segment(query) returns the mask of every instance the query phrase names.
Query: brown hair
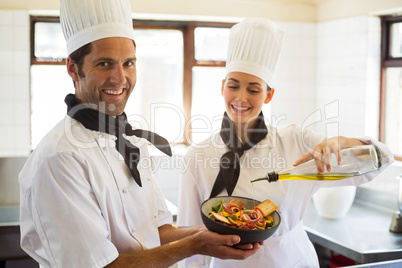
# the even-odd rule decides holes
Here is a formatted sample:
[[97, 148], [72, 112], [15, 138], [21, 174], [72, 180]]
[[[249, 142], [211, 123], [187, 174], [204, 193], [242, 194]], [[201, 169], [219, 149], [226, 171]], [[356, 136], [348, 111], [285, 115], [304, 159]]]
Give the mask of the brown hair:
[[70, 54], [70, 58], [72, 59], [75, 64], [77, 64], [78, 70], [78, 75], [79, 73], [80, 77], [84, 77], [85, 76], [82, 71], [82, 67], [84, 62], [84, 59], [86, 55], [90, 54], [90, 53], [92, 49], [92, 43], [88, 43]]

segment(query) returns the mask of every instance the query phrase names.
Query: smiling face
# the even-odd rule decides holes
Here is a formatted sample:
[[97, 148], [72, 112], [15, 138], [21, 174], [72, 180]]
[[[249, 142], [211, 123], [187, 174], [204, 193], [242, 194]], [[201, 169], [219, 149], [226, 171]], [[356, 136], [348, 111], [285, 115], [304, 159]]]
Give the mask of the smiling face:
[[231, 120], [237, 125], [246, 126], [250, 128], [254, 126], [257, 117], [260, 113], [264, 103], [269, 103], [273, 97], [274, 89], [268, 90], [268, 86], [264, 80], [256, 76], [241, 72], [230, 72], [222, 84], [222, 94], [224, 98], [227, 113]]
[[69, 57], [67, 60], [67, 68], [69, 74], [75, 82], [76, 88], [76, 97], [81, 103], [94, 104], [100, 111], [113, 116], [122, 114], [124, 110], [129, 97], [136, 83], [136, 50], [133, 41], [127, 38], [114, 37], [102, 39], [92, 42], [91, 52], [85, 56], [81, 71], [80, 73], [76, 63]]

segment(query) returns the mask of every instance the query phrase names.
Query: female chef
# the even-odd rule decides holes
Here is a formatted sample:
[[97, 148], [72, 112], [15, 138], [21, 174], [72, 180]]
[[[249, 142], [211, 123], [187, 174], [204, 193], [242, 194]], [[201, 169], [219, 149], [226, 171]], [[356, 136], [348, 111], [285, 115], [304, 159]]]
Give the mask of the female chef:
[[[263, 105], [269, 103], [274, 96], [273, 75], [280, 53], [284, 32], [267, 19], [246, 19], [232, 27], [230, 34], [226, 71], [226, 77], [222, 84], [222, 93], [226, 109], [220, 131], [206, 140], [189, 148], [184, 160], [190, 165], [183, 173], [180, 188], [178, 219], [179, 225], [195, 225], [202, 224], [199, 208], [202, 202], [211, 197], [222, 195], [228, 195], [248, 197], [261, 201], [269, 198], [278, 206], [282, 221], [275, 234], [265, 241], [261, 249], [246, 260], [224, 260], [212, 258], [210, 267], [312, 267], [319, 267], [317, 255], [302, 225], [303, 214], [313, 194], [322, 186], [358, 185], [370, 181], [383, 170], [366, 175], [329, 183], [313, 181], [283, 181], [269, 184], [261, 182], [253, 187], [250, 180], [268, 172], [296, 165], [314, 157], [319, 172], [323, 173], [325, 169], [330, 170], [330, 166], [322, 166], [321, 157], [329, 158], [331, 152], [339, 156], [340, 148], [364, 144], [374, 144], [379, 147], [385, 164], [382, 169], [394, 158], [385, 145], [367, 137], [356, 139], [341, 137], [326, 138], [309, 130], [302, 130], [294, 124], [279, 128], [266, 124], [261, 110]], [[208, 267], [207, 260], [204, 256], [194, 256], [179, 263], [180, 267]]]

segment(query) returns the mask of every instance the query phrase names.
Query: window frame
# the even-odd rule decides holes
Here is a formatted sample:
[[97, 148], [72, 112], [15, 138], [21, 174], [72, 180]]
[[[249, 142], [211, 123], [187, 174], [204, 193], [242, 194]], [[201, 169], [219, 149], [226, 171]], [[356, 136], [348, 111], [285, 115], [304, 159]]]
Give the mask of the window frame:
[[[391, 47], [392, 33], [391, 29], [393, 24], [398, 23], [402, 23], [402, 16], [382, 16], [381, 19], [381, 62], [380, 85], [380, 100], [379, 123], [379, 140], [384, 143], [385, 137], [385, 119], [386, 81], [386, 72], [387, 68], [392, 67], [402, 67], [402, 57], [393, 57], [391, 54]], [[398, 155], [399, 156], [395, 156], [395, 160], [402, 161], [402, 156]]]
[[64, 58], [44, 58], [36, 57], [35, 54], [35, 24], [44, 22], [51, 23], [60, 23], [60, 21], [59, 17], [47, 16], [30, 16], [30, 50], [31, 60], [30, 65], [66, 65], [66, 59]]
[[[183, 34], [183, 105], [185, 122], [185, 127], [182, 141], [177, 144], [191, 145], [191, 122], [192, 96], [192, 85], [193, 81], [192, 72], [192, 67], [225, 67], [226, 61], [195, 60], [195, 51], [194, 32], [197, 27], [226, 28], [231, 28], [235, 23], [199, 21], [184, 21], [150, 20], [145, 20], [133, 19], [133, 25], [134, 29], [169, 29], [180, 30]], [[41, 22], [60, 23], [59, 17], [49, 16], [31, 16], [30, 19], [31, 34], [30, 38], [31, 44], [31, 65], [66, 65], [66, 59], [42, 58], [35, 57], [35, 24]]]

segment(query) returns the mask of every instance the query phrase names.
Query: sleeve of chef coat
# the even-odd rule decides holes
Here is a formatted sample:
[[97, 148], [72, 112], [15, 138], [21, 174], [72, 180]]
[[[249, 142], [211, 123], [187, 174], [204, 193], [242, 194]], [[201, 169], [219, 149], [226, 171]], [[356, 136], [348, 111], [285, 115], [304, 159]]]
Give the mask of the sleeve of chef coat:
[[169, 210], [166, 201], [166, 199], [161, 188], [160, 187], [155, 176], [153, 174], [151, 175], [153, 186], [153, 187], [155, 194], [154, 200], [158, 213], [157, 221], [158, 227], [160, 227], [164, 225], [172, 225], [173, 223], [173, 216], [171, 212]]
[[393, 154], [390, 150], [385, 144], [378, 141], [369, 137], [360, 137], [358, 139], [367, 144], [372, 144], [378, 147], [380, 151], [382, 161], [382, 165], [380, 169], [376, 171], [368, 173], [362, 176], [359, 176], [352, 178], [351, 183], [353, 185], [358, 185], [372, 181], [372, 180], [382, 172], [393, 162], [394, 162], [394, 158]]
[[[166, 199], [160, 186], [157, 179], [151, 169], [151, 168], [147, 162], [148, 168], [148, 172], [154, 193], [155, 193], [154, 198], [155, 206], [157, 210], [157, 216], [158, 214], [157, 221], [158, 227], [165, 225], [173, 225], [173, 216], [171, 212], [168, 208], [166, 201]], [[141, 139], [141, 142], [137, 143], [132, 141], [133, 144], [141, 149], [141, 159], [151, 159], [149, 149], [147, 144], [149, 140]], [[129, 138], [133, 139], [136, 137], [132, 136]], [[168, 157], [167, 155], [163, 157]], [[158, 163], [155, 164], [158, 165]]]
[[[191, 147], [184, 158], [184, 163], [188, 163], [183, 173], [180, 181], [179, 190], [178, 215], [177, 222], [178, 226], [192, 226], [203, 225], [203, 223], [200, 214], [200, 206], [203, 200], [203, 196], [199, 188], [201, 183], [197, 182], [203, 179], [202, 174], [196, 164], [194, 156], [194, 152]], [[183, 260], [178, 263], [178, 268], [188, 268], [195, 267], [199, 268], [203, 267], [208, 268], [207, 257], [202, 255], [195, 255]]]
[[44, 159], [32, 177], [31, 191], [26, 201], [31, 207], [32, 219], [51, 267], [104, 267], [118, 257], [118, 251], [109, 239], [109, 232], [88, 180], [91, 175], [87, 167], [88, 165], [84, 159], [72, 153], [60, 153]]

